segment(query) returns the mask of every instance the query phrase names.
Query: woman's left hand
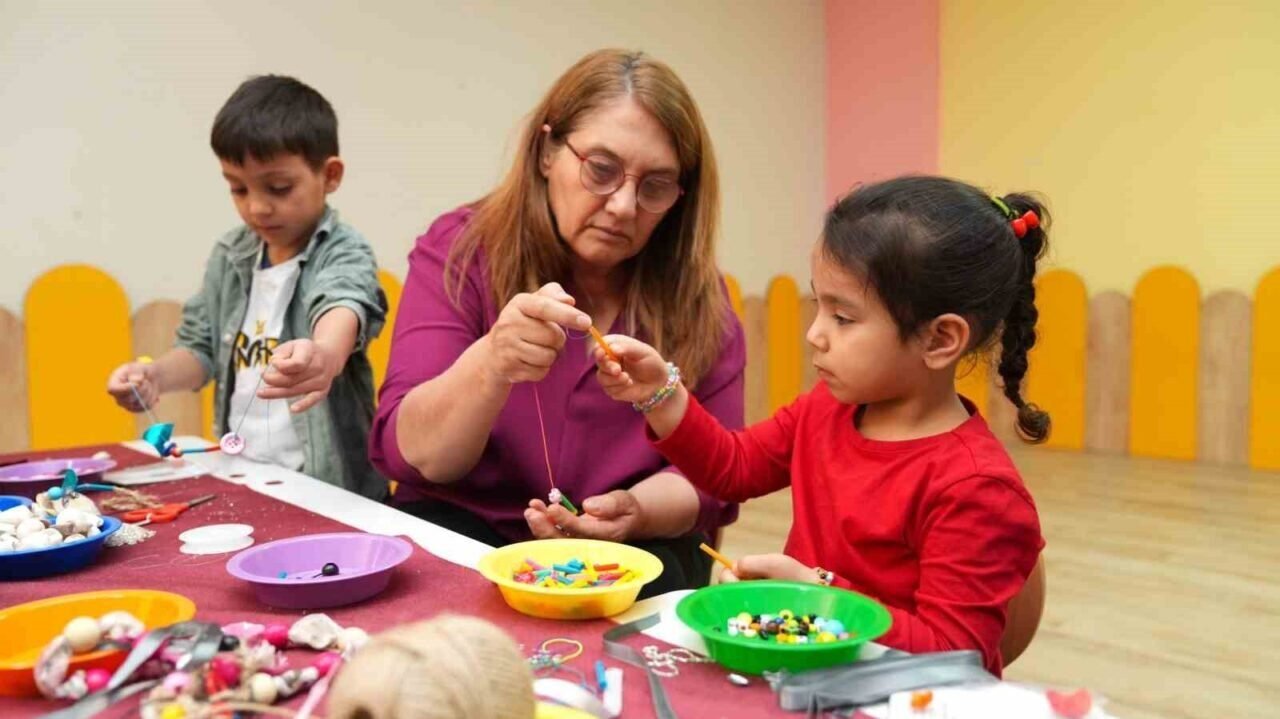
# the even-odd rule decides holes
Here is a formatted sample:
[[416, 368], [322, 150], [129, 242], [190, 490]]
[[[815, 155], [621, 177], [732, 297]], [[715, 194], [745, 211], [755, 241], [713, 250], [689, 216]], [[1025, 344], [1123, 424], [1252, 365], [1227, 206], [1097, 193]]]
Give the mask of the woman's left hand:
[[531, 500], [525, 512], [525, 518], [535, 538], [543, 539], [568, 537], [596, 539], [619, 542], [635, 538], [642, 523], [642, 508], [634, 495], [626, 490], [616, 490], [582, 500], [580, 507], [582, 514], [574, 515], [561, 505], [548, 505], [540, 499]]
[[740, 557], [734, 564], [733, 570], [725, 569], [721, 571], [720, 582], [726, 582], [754, 579], [777, 579], [813, 583], [817, 583], [817, 574], [816, 570], [785, 554], [776, 553], [772, 554], [752, 555]]

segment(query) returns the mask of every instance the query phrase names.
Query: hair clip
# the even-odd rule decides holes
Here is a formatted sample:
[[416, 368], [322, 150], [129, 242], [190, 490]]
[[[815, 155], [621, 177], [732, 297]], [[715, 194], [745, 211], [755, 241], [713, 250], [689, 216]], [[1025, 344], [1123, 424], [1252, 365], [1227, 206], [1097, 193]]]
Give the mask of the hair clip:
[[1020, 239], [1024, 238], [1028, 230], [1039, 227], [1039, 219], [1034, 211], [1028, 210], [1020, 217], [1012, 219], [1010, 223], [1013, 229], [1015, 236]]
[[1025, 236], [1028, 229], [1034, 229], [1039, 227], [1039, 218], [1033, 210], [1028, 210], [1020, 217], [1016, 217], [1014, 211], [1000, 198], [992, 196], [991, 200], [1001, 211], [1008, 220], [1017, 238], [1021, 239]]

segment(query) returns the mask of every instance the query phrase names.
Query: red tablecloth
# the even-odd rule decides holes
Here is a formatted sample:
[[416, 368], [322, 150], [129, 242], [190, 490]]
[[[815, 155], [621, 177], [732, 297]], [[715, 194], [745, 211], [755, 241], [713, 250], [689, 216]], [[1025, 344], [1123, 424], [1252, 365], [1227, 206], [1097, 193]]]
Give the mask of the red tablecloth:
[[[119, 588], [160, 589], [185, 594], [197, 604], [197, 619], [226, 623], [241, 621], [290, 623], [305, 612], [273, 609], [259, 603], [248, 586], [227, 574], [224, 568], [230, 555], [195, 556], [179, 553], [178, 535], [187, 529], [208, 524], [236, 522], [254, 525], [256, 543], [307, 534], [353, 530], [340, 523], [210, 475], [191, 479], [152, 485], [142, 489], [166, 501], [185, 500], [212, 493], [218, 498], [188, 510], [173, 523], [153, 525], [157, 536], [139, 545], [106, 549], [96, 564], [75, 573], [22, 582], [0, 583], [0, 608], [67, 593]], [[650, 694], [643, 672], [603, 656], [602, 634], [615, 625], [610, 621], [560, 622], [527, 617], [507, 608], [496, 588], [475, 572], [440, 559], [415, 545], [414, 555], [400, 567], [386, 592], [354, 606], [322, 610], [343, 626], [358, 626], [373, 634], [446, 611], [474, 615], [499, 624], [529, 651], [547, 638], [564, 637], [582, 640], [586, 652], [572, 663], [589, 675], [596, 659], [605, 659], [608, 666], [624, 666], [624, 717], [653, 716]], [[682, 717], [725, 717], [786, 716], [767, 687], [759, 679], [743, 689], [729, 684], [724, 669], [706, 665], [683, 665], [679, 676], [662, 680], [673, 708]], [[122, 467], [157, 461], [153, 457], [113, 445], [39, 454], [40, 458], [82, 456], [106, 449]], [[58, 706], [48, 701], [0, 698], [0, 717], [34, 717]], [[669, 648], [653, 638], [641, 636], [629, 640], [637, 648], [650, 643]]]

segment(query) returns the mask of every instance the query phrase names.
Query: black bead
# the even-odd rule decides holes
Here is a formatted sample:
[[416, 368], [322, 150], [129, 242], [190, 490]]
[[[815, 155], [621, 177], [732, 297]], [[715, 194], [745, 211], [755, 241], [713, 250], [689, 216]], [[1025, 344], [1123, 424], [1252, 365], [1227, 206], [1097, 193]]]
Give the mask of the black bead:
[[326, 563], [322, 568], [321, 576], [334, 576], [339, 574], [339, 567], [334, 563]]
[[234, 651], [240, 646], [240, 641], [236, 636], [230, 635], [222, 635], [220, 642], [219, 650], [226, 652]]

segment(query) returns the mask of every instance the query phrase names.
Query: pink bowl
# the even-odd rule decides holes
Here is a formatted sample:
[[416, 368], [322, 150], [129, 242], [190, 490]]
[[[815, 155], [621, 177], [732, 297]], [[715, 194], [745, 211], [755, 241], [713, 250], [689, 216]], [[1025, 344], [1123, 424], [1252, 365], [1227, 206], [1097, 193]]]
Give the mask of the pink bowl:
[[[249, 583], [260, 601], [275, 608], [312, 609], [342, 606], [359, 602], [379, 594], [388, 586], [395, 568], [412, 556], [413, 546], [402, 538], [356, 532], [307, 535], [274, 541], [247, 549], [233, 556], [226, 565], [230, 575]], [[340, 572], [333, 576], [319, 576], [325, 563], [335, 563]]]

